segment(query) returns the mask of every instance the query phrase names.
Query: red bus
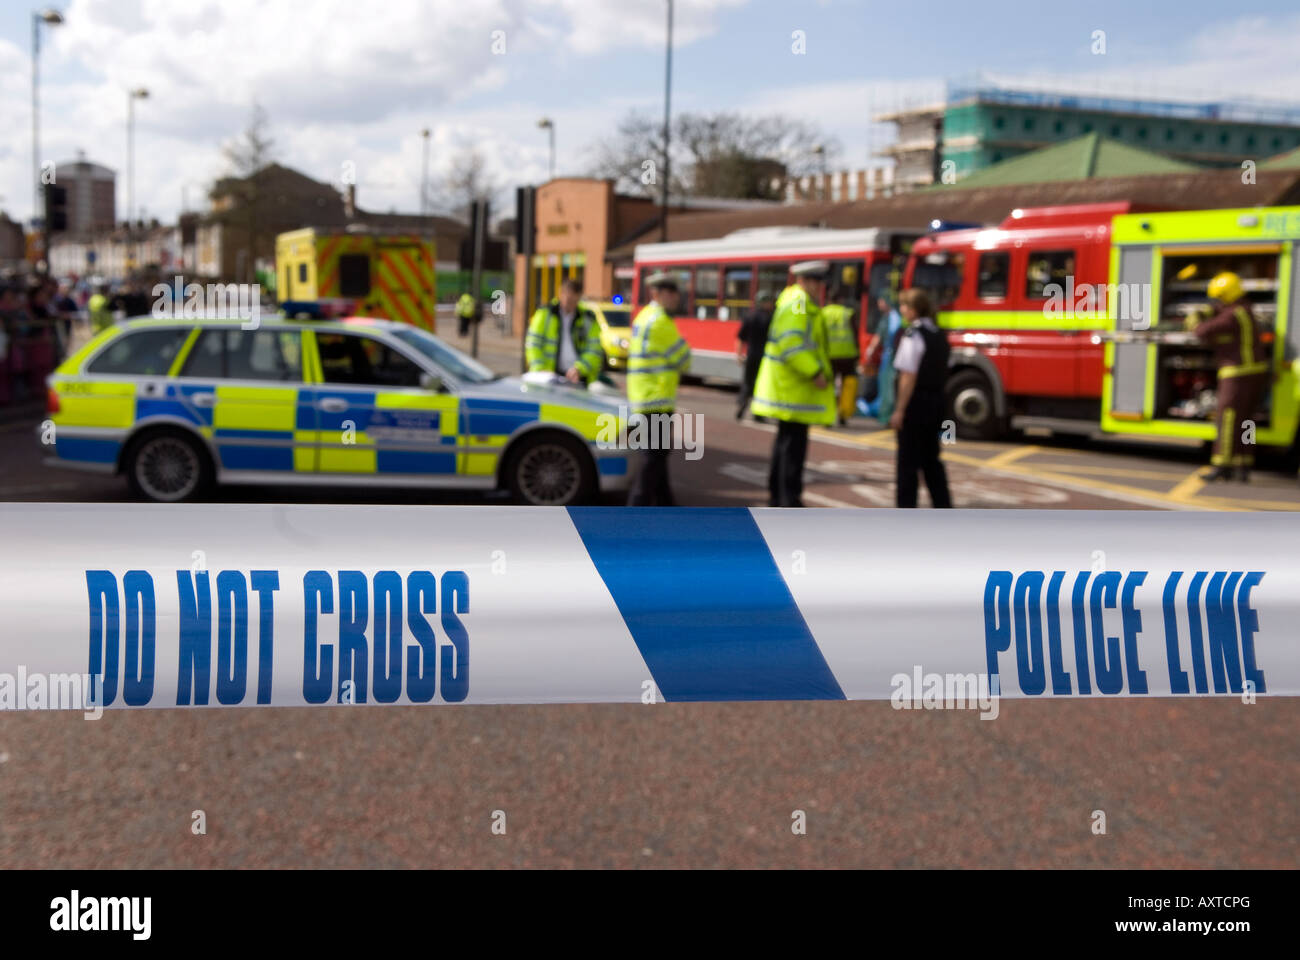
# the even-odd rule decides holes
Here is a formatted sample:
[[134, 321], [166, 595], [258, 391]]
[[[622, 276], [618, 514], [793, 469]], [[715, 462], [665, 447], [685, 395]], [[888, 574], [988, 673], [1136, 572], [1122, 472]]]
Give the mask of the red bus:
[[712, 377], [739, 383], [741, 368], [736, 359], [736, 341], [741, 312], [753, 306], [755, 294], [765, 289], [776, 295], [789, 284], [789, 267], [803, 260], [826, 259], [833, 265], [830, 287], [839, 282], [859, 305], [859, 329], [864, 349], [878, 318], [876, 299], [880, 294], [897, 292], [911, 244], [923, 231], [868, 229], [837, 230], [797, 227], [767, 227], [739, 230], [722, 238], [637, 245], [634, 255], [636, 273], [632, 296], [638, 308], [650, 300], [644, 281], [648, 274], [664, 269], [677, 275], [682, 302], [674, 319], [692, 349], [691, 377]]
[[939, 326], [947, 331], [952, 350], [947, 388], [948, 416], [955, 421], [959, 436], [978, 439], [996, 438], [1010, 427], [1040, 427], [1062, 432], [1095, 432], [1100, 418], [1104, 347], [1097, 334], [1105, 329], [1113, 215], [1159, 209], [1125, 202], [1016, 209], [997, 227], [936, 231], [915, 241], [906, 269], [905, 286], [926, 289], [934, 303]]

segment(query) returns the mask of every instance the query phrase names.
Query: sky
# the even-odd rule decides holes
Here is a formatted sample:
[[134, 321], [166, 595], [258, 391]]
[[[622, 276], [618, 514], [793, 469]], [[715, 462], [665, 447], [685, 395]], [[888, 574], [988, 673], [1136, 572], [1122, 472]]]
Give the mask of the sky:
[[[588, 174], [594, 148], [630, 110], [663, 113], [666, 0], [110, 0], [53, 0], [66, 22], [40, 31], [40, 145], [42, 162], [86, 158], [118, 170], [119, 217], [124, 215], [127, 90], [144, 86], [150, 97], [135, 104], [135, 196], [144, 216], [174, 220], [185, 194], [194, 209], [213, 180], [229, 171], [221, 147], [246, 128], [255, 101], [266, 110], [276, 160], [322, 181], [338, 182], [346, 168], [355, 171], [358, 205], [376, 211], [418, 212], [423, 128], [431, 129], [430, 178], [438, 184], [456, 152], [471, 143], [483, 152], [495, 180], [504, 187], [547, 180], [548, 140], [536, 121], [546, 115], [556, 123], [557, 175]], [[1293, 0], [1244, 0], [1230, 5], [1199, 0], [1102, 0], [1062, 4], [1039, 0], [677, 0], [673, 9], [672, 112], [780, 113], [810, 121], [840, 145], [835, 169], [861, 169], [891, 136], [892, 126], [870, 122], [878, 112], [939, 100], [947, 82], [975, 77], [1036, 88], [1199, 100], [1257, 98], [1300, 102], [1300, 71], [1293, 66], [1300, 40], [1300, 5]], [[31, 68], [33, 1], [0, 0], [0, 209], [17, 219], [29, 218], [33, 204]]]

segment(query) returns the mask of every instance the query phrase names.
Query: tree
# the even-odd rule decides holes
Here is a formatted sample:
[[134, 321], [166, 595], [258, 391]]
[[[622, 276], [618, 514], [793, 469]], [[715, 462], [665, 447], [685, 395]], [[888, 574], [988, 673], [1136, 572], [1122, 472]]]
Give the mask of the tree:
[[241, 134], [223, 145], [223, 153], [234, 177], [239, 178], [229, 185], [237, 200], [232, 217], [243, 229], [249, 243], [243, 265], [236, 263], [237, 279], [242, 282], [254, 282], [256, 278], [256, 264], [257, 250], [262, 249], [259, 210], [262, 199], [259, 195], [259, 175], [274, 159], [274, 142], [268, 134], [269, 121], [265, 109], [255, 101], [248, 125]]
[[[780, 199], [784, 179], [819, 172], [838, 155], [838, 144], [811, 124], [779, 115], [753, 117], [729, 111], [710, 114], [682, 113], [675, 118], [672, 131], [670, 195], [722, 197], [744, 199]], [[663, 155], [662, 122], [647, 114], [632, 111], [620, 122], [616, 136], [595, 148], [597, 160], [592, 169], [593, 175], [613, 178], [619, 190], [657, 197], [662, 187], [658, 177]]]
[[470, 207], [474, 200], [487, 200], [491, 203], [503, 189], [501, 182], [489, 171], [486, 158], [482, 151], [472, 144], [466, 143], [461, 145], [451, 159], [449, 172], [443, 180], [444, 207], [461, 216], [468, 218]]

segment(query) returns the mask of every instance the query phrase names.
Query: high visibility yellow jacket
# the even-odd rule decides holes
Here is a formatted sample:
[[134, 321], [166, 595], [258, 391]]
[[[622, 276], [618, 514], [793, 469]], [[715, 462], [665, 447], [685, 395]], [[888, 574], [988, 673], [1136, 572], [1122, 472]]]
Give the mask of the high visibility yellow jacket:
[[[526, 359], [529, 371], [549, 371], [564, 375], [568, 370], [557, 370], [557, 364], [560, 341], [560, 328], [561, 318], [558, 302], [554, 301], [548, 305], [539, 308], [531, 318], [525, 341]], [[604, 356], [600, 340], [598, 323], [590, 311], [579, 305], [570, 329], [570, 335], [576, 356], [575, 365], [588, 384], [601, 373]]]
[[[826, 326], [819, 309], [796, 284], [784, 290], [778, 298], [763, 359], [760, 365], [751, 407], [753, 414], [792, 422], [831, 425], [836, 419], [834, 390], [827, 348]], [[819, 373], [826, 378], [826, 386], [818, 390], [813, 381]]]
[[651, 302], [638, 313], [633, 323], [627, 362], [627, 388], [631, 413], [670, 412], [674, 409], [680, 376], [690, 365], [690, 347], [680, 334], [674, 321], [659, 304]]
[[102, 294], [96, 293], [91, 296], [87, 302], [87, 308], [93, 331], [97, 333], [113, 325], [113, 317], [109, 305], [109, 298]]
[[859, 346], [855, 322], [855, 312], [848, 307], [837, 303], [833, 303], [821, 308], [820, 312], [824, 320], [827, 338], [827, 352], [830, 359], [857, 359], [859, 355]]
[[457, 316], [462, 317], [470, 318], [474, 317], [476, 304], [473, 296], [467, 292], [461, 295], [457, 302], [455, 309]]

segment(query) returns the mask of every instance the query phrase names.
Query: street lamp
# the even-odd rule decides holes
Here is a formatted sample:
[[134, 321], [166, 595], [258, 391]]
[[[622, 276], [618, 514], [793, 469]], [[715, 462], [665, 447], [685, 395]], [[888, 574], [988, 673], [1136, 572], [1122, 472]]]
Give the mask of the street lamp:
[[40, 218], [44, 243], [43, 255], [48, 269], [48, 211], [44, 210], [39, 141], [39, 72], [38, 68], [40, 44], [40, 27], [42, 23], [52, 27], [64, 23], [64, 18], [60, 12], [51, 8], [32, 12], [32, 131], [34, 200], [33, 211], [33, 219]]
[[126, 212], [127, 216], [128, 230], [134, 218], [134, 161], [133, 152], [134, 104], [135, 99], [144, 99], [150, 96], [147, 89], [141, 87], [128, 91], [127, 140], [127, 168], [128, 182]]
[[670, 114], [672, 54], [673, 0], [667, 0], [667, 22], [666, 45], [664, 128], [664, 140], [661, 197], [661, 242], [667, 242], [668, 238], [669, 190], [670, 176], [669, 149], [670, 145]]
[[537, 123], [538, 128], [547, 130], [549, 134], [549, 167], [550, 179], [555, 179], [555, 125], [552, 119], [548, 117], [542, 117]]
[[431, 132], [427, 127], [420, 132], [423, 139], [423, 150], [422, 171], [420, 193], [420, 213], [422, 217], [427, 215], [428, 177], [428, 171], [430, 136]]
[[818, 157], [819, 163], [820, 182], [818, 192], [818, 199], [824, 201], [827, 199], [827, 186], [826, 179], [827, 175], [826, 166], [826, 148], [824, 144], [818, 143], [813, 147], [811, 152]]

